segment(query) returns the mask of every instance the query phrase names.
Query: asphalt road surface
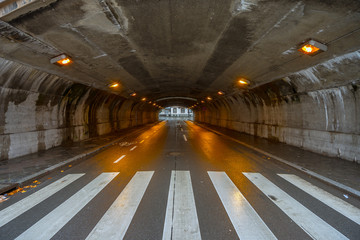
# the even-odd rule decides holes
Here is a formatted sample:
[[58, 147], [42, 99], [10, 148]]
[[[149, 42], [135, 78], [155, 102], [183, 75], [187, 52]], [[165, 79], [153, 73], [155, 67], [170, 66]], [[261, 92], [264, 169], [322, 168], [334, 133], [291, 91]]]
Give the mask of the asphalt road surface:
[[138, 136], [113, 146], [78, 164], [53, 173], [39, 180], [41, 184], [22, 194], [16, 194], [9, 200], [0, 204], [0, 239], [67, 239], [174, 239], [179, 240], [192, 239], [300, 239], [360, 239], [360, 201], [356, 198], [344, 196], [342, 192], [286, 165], [279, 163], [241, 145], [217, 135], [190, 122], [174, 120], [160, 123]]

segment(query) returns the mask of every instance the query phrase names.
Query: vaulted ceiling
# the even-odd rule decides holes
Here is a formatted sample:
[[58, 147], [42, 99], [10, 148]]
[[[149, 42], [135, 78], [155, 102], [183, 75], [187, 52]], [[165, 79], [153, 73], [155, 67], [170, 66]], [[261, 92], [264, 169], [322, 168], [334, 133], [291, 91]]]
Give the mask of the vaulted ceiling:
[[[128, 98], [134, 90], [139, 100], [143, 97], [154, 100], [162, 99], [164, 105], [175, 104], [191, 105], [194, 100], [199, 100], [220, 90], [229, 93], [239, 91], [235, 83], [238, 78], [243, 77], [250, 80], [252, 88], [283, 78], [292, 73], [348, 52], [360, 49], [360, 0], [306, 0], [302, 1], [286, 0], [120, 0], [64, 0], [30, 1], [27, 5], [14, 7], [14, 11], [10, 12], [6, 9], [9, 5], [14, 6], [15, 1], [2, 0], [0, 4], [2, 15], [0, 23], [0, 56], [57, 75], [66, 79], [115, 93]], [[310, 37], [328, 45], [328, 51], [312, 57], [303, 55], [296, 49], [299, 43]], [[65, 52], [73, 59], [74, 63], [64, 68], [49, 63], [51, 58]], [[113, 90], [107, 86], [114, 81], [119, 82], [122, 86]]]

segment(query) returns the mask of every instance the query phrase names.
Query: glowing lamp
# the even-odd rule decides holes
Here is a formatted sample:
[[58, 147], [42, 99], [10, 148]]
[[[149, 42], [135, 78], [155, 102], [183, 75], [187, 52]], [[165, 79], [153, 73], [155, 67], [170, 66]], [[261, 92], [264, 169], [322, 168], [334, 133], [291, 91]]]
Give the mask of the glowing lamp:
[[250, 80], [249, 82], [248, 80], [244, 78], [240, 78], [238, 81], [238, 84], [242, 85], [246, 86], [244, 85], [249, 85], [250, 84]]
[[136, 92], [134, 92], [130, 94], [130, 96], [135, 97], [137, 95]]
[[326, 45], [319, 42], [315, 40], [311, 39], [305, 42], [300, 45], [299, 44], [298, 51], [299, 51], [306, 55], [313, 56], [319, 53], [323, 52], [327, 50], [327, 46]]
[[119, 84], [117, 83], [113, 83], [108, 86], [111, 88], [115, 88], [119, 86]]
[[209, 101], [213, 100], [212, 99], [209, 95], [206, 99]]
[[140, 100], [142, 101], [146, 101], [147, 99], [145, 97]]
[[64, 54], [62, 54], [60, 55], [55, 57], [50, 60], [50, 63], [55, 64], [59, 66], [63, 66], [68, 65], [72, 63], [72, 61], [70, 57]]
[[223, 95], [226, 94], [222, 91], [218, 91], [218, 95]]

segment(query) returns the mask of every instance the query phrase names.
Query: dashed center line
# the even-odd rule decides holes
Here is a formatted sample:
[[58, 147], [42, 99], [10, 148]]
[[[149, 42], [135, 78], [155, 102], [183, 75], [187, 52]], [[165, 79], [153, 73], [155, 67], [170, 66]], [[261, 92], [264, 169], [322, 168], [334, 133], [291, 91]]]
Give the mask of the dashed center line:
[[122, 155], [120, 158], [113, 162], [116, 163], [117, 163], [125, 157], [127, 155]]
[[183, 135], [185, 141], [187, 141], [187, 139], [185, 135]]
[[181, 128], [182, 133], [183, 131], [183, 129]]
[[136, 146], [135, 146], [131, 148], [130, 151], [132, 151], [138, 147]]
[[143, 140], [141, 141], [139, 142], [142, 143], [145, 141]]

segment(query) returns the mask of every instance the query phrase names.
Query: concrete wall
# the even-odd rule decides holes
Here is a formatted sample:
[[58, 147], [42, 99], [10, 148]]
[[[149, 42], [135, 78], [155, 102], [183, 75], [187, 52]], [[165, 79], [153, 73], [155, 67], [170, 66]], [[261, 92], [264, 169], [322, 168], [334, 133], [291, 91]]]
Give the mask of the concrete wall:
[[236, 94], [219, 99], [196, 108], [196, 120], [223, 127], [289, 144], [330, 156], [335, 156], [352, 161], [360, 162], [360, 49], [332, 59], [266, 84], [249, 90], [243, 90]]
[[8, 159], [51, 148], [68, 141], [79, 141], [93, 137], [114, 132], [126, 128], [157, 121], [157, 112], [150, 105], [139, 102], [135, 102], [107, 92], [98, 90], [79, 84], [74, 83], [50, 74], [10, 61], [0, 58], [0, 159]]

